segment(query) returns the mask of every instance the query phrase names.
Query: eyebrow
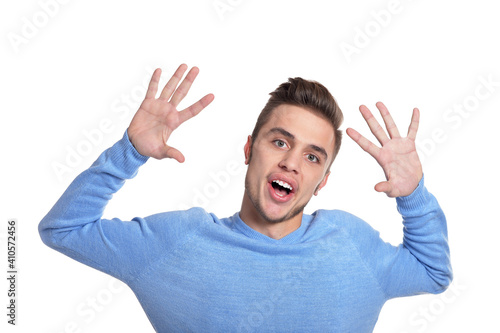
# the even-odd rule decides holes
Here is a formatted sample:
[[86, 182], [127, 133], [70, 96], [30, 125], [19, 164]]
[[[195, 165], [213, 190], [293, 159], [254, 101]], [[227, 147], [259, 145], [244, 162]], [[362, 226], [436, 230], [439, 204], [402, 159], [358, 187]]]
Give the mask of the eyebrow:
[[[271, 129], [270, 129], [268, 133], [279, 133], [288, 138], [294, 141], [295, 137], [295, 136], [281, 127], [275, 127]], [[325, 149], [316, 145], [312, 144], [309, 144], [309, 148], [310, 148], [322, 155], [327, 161], [328, 155]]]

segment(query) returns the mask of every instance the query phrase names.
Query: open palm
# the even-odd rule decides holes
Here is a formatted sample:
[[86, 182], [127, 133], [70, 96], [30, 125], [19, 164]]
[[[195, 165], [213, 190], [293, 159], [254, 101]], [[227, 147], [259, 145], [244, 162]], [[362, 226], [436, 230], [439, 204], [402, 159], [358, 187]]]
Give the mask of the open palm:
[[412, 193], [417, 186], [423, 175], [422, 167], [416, 150], [415, 141], [418, 128], [419, 118], [419, 110], [415, 107], [408, 131], [407, 137], [402, 138], [389, 112], [383, 103], [379, 102], [376, 105], [380, 112], [384, 121], [389, 137], [366, 106], [360, 106], [360, 110], [370, 129], [381, 145], [379, 148], [352, 128], [347, 129], [347, 134], [364, 150], [374, 157], [383, 169], [386, 177], [386, 181], [380, 182], [375, 187], [375, 191], [384, 192], [390, 197], [406, 196]]
[[167, 144], [169, 138], [172, 132], [181, 124], [199, 113], [215, 99], [212, 93], [205, 96], [198, 101], [182, 111], [177, 111], [177, 106], [187, 94], [194, 80], [200, 71], [197, 67], [193, 67], [179, 86], [178, 85], [187, 68], [186, 64], [181, 64], [172, 77], [166, 84], [158, 98], [156, 96], [161, 73], [161, 69], [156, 69], [150, 82], [146, 96], [139, 109], [134, 116], [128, 129], [128, 135], [131, 142], [136, 149], [140, 154], [158, 159], [168, 158], [172, 158], [182, 163], [185, 159], [181, 152]]

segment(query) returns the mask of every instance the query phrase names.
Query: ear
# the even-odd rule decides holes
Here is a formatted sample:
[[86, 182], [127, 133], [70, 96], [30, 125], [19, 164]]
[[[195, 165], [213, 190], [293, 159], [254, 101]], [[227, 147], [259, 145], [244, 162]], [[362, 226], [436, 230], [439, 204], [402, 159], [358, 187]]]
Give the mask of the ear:
[[250, 135], [249, 135], [247, 139], [247, 141], [244, 147], [245, 160], [245, 164], [248, 165], [250, 161], [251, 149], [252, 143], [252, 139]]
[[314, 193], [315, 196], [317, 196], [319, 192], [326, 184], [329, 176], [331, 172], [329, 171], [324, 177], [323, 179], [317, 187]]

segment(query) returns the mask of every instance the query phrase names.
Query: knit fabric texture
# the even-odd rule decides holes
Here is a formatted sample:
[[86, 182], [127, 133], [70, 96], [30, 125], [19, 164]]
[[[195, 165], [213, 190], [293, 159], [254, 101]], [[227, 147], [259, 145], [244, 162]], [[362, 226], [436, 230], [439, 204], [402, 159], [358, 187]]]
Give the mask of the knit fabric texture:
[[221, 219], [201, 208], [161, 213], [128, 221], [102, 218], [105, 206], [126, 180], [135, 176], [139, 168], [149, 159], [135, 151], [125, 131], [123, 138], [100, 155], [94, 164], [75, 179], [38, 226], [43, 243], [78, 261], [120, 279], [133, 290], [155, 330], [163, 332], [372, 332], [384, 303], [391, 298], [426, 293], [438, 293], [444, 291], [452, 279], [445, 217], [435, 197], [426, 190], [423, 179], [410, 196], [396, 198], [398, 211], [402, 214], [404, 235], [402, 244], [395, 246], [383, 241], [376, 230], [359, 218], [341, 210], [319, 210], [310, 215], [304, 214], [300, 228], [280, 239], [272, 239], [248, 227], [237, 214]]

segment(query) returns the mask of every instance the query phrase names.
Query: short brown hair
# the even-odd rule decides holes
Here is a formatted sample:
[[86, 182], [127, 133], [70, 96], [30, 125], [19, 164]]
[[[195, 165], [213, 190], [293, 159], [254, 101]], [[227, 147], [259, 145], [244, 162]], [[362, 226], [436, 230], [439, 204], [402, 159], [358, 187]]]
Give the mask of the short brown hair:
[[325, 86], [315, 81], [306, 80], [299, 77], [289, 78], [287, 82], [282, 83], [276, 90], [270, 93], [270, 98], [258, 117], [256, 124], [252, 133], [252, 143], [254, 142], [262, 126], [267, 122], [275, 108], [283, 104], [287, 104], [306, 108], [316, 112], [330, 121], [335, 133], [335, 141], [332, 162], [335, 158], [340, 148], [342, 136], [342, 132], [339, 128], [343, 121], [343, 114], [336, 101]]

